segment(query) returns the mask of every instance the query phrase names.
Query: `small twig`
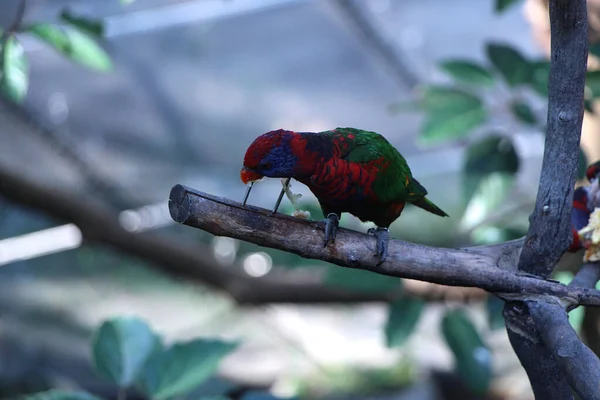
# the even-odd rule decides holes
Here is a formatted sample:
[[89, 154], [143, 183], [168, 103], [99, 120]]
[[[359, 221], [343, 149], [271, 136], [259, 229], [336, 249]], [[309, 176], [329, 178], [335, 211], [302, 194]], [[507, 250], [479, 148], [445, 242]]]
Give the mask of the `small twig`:
[[25, 14], [26, 6], [26, 0], [20, 0], [17, 6], [17, 10], [13, 19], [8, 27], [4, 30], [3, 35], [11, 34], [17, 31], [21, 24]]
[[[586, 308], [581, 329], [581, 333], [585, 343], [596, 355], [600, 355], [600, 336], [598, 330], [598, 321], [600, 318], [600, 309], [592, 308]], [[591, 288], [594, 288], [600, 278], [600, 263], [596, 262], [592, 263], [584, 263], [569, 285]]]
[[26, 0], [21, 0], [19, 3], [15, 17], [13, 20], [12, 24], [8, 27], [7, 31], [10, 35], [11, 34], [15, 33], [19, 29], [24, 17], [26, 9]]
[[569, 284], [569, 286], [574, 286], [588, 288], [595, 288], [597, 283], [600, 279], [600, 263], [596, 262], [589, 263], [584, 263], [573, 279]]
[[5, 48], [5, 44], [10, 37], [18, 30], [21, 24], [25, 14], [26, 8], [26, 0], [21, 0], [18, 5], [17, 11], [13, 20], [6, 30], [4, 30], [0, 36], [0, 60], [4, 60]]
[[11, 23], [2, 34], [0, 38], [0, 43], [4, 43], [8, 37], [17, 32], [21, 24], [25, 14], [26, 8], [26, 0], [21, 0], [18, 5], [17, 11], [14, 18]]

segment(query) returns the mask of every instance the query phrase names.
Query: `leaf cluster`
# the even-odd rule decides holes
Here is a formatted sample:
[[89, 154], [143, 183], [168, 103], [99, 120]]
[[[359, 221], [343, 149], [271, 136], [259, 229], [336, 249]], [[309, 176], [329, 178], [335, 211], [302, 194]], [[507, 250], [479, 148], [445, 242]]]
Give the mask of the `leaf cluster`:
[[[19, 39], [22, 36], [31, 36], [72, 62], [94, 71], [101, 72], [109, 72], [114, 68], [110, 57], [101, 44], [105, 31], [103, 22], [75, 14], [67, 10], [62, 10], [55, 23], [40, 22], [18, 27], [13, 31], [4, 33], [0, 42], [0, 94], [15, 102], [22, 102], [27, 95], [29, 84], [29, 74], [30, 70], [27, 55]], [[123, 4], [129, 4], [134, 0], [119, 0]]]
[[[117, 317], [106, 321], [97, 329], [93, 336], [91, 348], [94, 369], [98, 375], [115, 386], [121, 399], [125, 399], [127, 391], [132, 389], [144, 394], [146, 398], [154, 400], [168, 400], [172, 399], [189, 400], [228, 400], [227, 393], [236, 387], [228, 382], [210, 383], [221, 361], [239, 346], [238, 342], [201, 338], [166, 345], [158, 334], [143, 320], [132, 317]], [[101, 400], [100, 398], [86, 392], [72, 392], [55, 389], [23, 397], [23, 400]], [[245, 395], [241, 400], [278, 400], [267, 393], [252, 392]]]

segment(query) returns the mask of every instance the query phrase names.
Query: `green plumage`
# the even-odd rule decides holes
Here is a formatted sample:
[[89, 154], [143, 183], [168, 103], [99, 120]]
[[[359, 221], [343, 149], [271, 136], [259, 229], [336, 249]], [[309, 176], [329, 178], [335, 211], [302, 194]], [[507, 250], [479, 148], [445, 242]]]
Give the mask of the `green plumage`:
[[[344, 168], [338, 163], [334, 163], [335, 167], [330, 170], [330, 174], [342, 174], [351, 171], [351, 178], [359, 178], [359, 182], [354, 179], [349, 179], [345, 184], [350, 185], [367, 185], [362, 188], [362, 193], [367, 195], [364, 206], [371, 204], [379, 208], [376, 213], [382, 214], [378, 222], [392, 218], [392, 220], [379, 226], [388, 226], [400, 215], [393, 211], [407, 202], [437, 215], [446, 216], [448, 215], [425, 197], [429, 192], [414, 178], [406, 160], [395, 147], [390, 144], [383, 136], [375, 132], [351, 128], [338, 128], [334, 130], [316, 134], [328, 136], [340, 152], [339, 157], [349, 164]], [[372, 179], [364, 179], [367, 175]], [[339, 198], [344, 202], [344, 198]]]

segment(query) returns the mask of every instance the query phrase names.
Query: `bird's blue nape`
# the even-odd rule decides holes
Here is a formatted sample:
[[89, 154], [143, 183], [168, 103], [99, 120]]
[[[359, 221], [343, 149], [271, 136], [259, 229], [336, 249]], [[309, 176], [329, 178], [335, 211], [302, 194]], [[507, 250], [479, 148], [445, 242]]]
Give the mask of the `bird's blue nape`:
[[291, 147], [289, 138], [284, 138], [279, 146], [272, 148], [266, 157], [262, 159], [258, 166], [258, 171], [264, 175], [270, 177], [289, 177], [293, 176], [298, 163], [298, 158], [293, 152]]

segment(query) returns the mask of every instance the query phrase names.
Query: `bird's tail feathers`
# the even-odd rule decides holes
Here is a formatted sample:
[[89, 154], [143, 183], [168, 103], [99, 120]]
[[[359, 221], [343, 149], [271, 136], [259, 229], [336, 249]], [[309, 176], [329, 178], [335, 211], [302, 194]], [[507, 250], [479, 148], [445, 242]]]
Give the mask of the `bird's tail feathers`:
[[448, 217], [448, 214], [447, 214], [433, 203], [426, 198], [424, 197], [420, 199], [413, 202], [411, 203], [416, 206], [434, 214], [444, 217]]

